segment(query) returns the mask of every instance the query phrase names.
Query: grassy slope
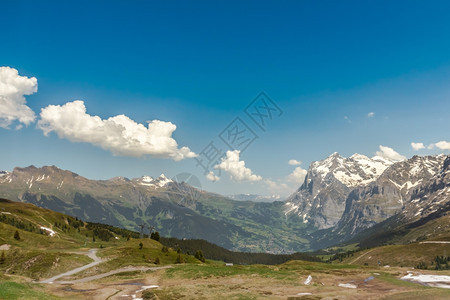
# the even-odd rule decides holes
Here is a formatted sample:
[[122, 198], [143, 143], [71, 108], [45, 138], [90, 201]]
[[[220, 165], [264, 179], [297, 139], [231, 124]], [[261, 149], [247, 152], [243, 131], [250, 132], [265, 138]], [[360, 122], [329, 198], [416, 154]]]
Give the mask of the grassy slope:
[[406, 245], [391, 245], [379, 247], [357, 252], [351, 257], [344, 259], [343, 263], [352, 263], [362, 265], [366, 264], [370, 266], [377, 266], [379, 261], [382, 266], [387, 265], [391, 266], [408, 267], [416, 267], [421, 261], [431, 268], [434, 267], [430, 264], [436, 256], [450, 256], [450, 244], [429, 244], [413, 243]]

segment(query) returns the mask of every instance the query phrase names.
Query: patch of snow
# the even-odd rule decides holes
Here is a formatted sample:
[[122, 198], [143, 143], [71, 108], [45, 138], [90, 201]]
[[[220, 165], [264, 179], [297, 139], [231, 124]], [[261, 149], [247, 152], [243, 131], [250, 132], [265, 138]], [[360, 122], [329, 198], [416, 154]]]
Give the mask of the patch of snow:
[[154, 179], [150, 176], [144, 176], [139, 179], [143, 182], [149, 183], [154, 181]]
[[450, 244], [450, 241], [423, 241], [425, 242], [420, 242], [420, 244]]
[[305, 281], [304, 284], [306, 285], [310, 285], [312, 281], [312, 277], [310, 274]]
[[426, 285], [435, 287], [444, 288], [450, 288], [450, 276], [445, 275], [441, 275], [423, 274], [414, 275], [411, 273], [409, 273], [405, 276], [401, 277], [402, 280], [410, 281], [411, 282], [415, 282]]
[[55, 236], [56, 232], [51, 229], [46, 227], [41, 226], [40, 229], [47, 231], [51, 237]]
[[308, 223], [308, 218], [307, 220], [308, 216], [305, 212], [305, 214], [303, 214], [303, 223], [306, 223], [304, 224]]
[[348, 283], [341, 283], [337, 285], [340, 287], [349, 288], [356, 289], [357, 287], [356, 285]]
[[292, 202], [288, 202], [284, 205], [288, 208], [284, 211], [286, 217], [290, 212], [298, 210], [298, 208], [301, 206], [298, 204], [296, 204]]
[[39, 177], [35, 180], [37, 181], [41, 181], [45, 179], [45, 174], [38, 176]]
[[295, 294], [298, 296], [303, 296], [312, 295], [312, 293], [304, 292], [302, 292], [300, 293]]
[[143, 298], [137, 298], [137, 294], [144, 291], [148, 289], [158, 288], [160, 286], [156, 285], [151, 285], [147, 286], [141, 286], [141, 289], [137, 290], [135, 294], [131, 295], [132, 299], [140, 300]]
[[0, 251], [8, 251], [10, 249], [11, 245], [7, 244], [4, 244], [0, 246]]

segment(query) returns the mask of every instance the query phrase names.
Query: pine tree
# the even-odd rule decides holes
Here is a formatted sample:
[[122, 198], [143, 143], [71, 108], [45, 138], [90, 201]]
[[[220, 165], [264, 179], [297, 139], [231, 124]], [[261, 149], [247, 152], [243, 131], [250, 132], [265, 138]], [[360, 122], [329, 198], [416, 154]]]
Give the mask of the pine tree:
[[151, 239], [158, 241], [160, 241], [160, 236], [159, 232], [154, 232], [152, 233], [151, 234]]
[[156, 264], [160, 264], [160, 258], [158, 257], [157, 256], [154, 263]]
[[139, 247], [139, 249], [142, 249], [143, 248], [143, 244], [144, 243], [140, 242]]
[[2, 253], [0, 257], [0, 264], [4, 264], [6, 259], [5, 253], [3, 250]]
[[182, 256], [180, 255], [182, 254], [178, 254], [177, 258], [175, 263], [180, 264], [180, 263], [184, 263], [184, 260]]
[[196, 252], [194, 256], [195, 258], [203, 262], [205, 262], [205, 259], [203, 254], [201, 250], [200, 250], [196, 251]]
[[16, 230], [14, 234], [14, 238], [17, 240], [20, 240], [21, 239], [20, 236], [19, 232]]

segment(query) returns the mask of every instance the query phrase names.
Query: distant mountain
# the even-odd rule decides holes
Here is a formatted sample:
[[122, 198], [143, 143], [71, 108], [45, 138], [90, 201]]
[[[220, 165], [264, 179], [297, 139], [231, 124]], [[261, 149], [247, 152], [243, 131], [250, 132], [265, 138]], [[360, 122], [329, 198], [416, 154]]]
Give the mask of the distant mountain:
[[[359, 186], [353, 189], [348, 195], [345, 204], [345, 210], [340, 220], [334, 227], [323, 231], [319, 231], [314, 234], [314, 239], [320, 246], [327, 246], [348, 240], [364, 230], [384, 221], [404, 210], [410, 205], [411, 200], [417, 188], [426, 183], [442, 170], [446, 156], [444, 155], [439, 155], [435, 156], [424, 156], [426, 157], [415, 156], [410, 159], [392, 164], [374, 181], [364, 186]], [[428, 197], [423, 193], [421, 197]]]
[[[444, 160], [435, 174], [427, 179], [421, 178], [419, 183], [414, 188], [410, 188], [405, 198], [403, 198], [403, 205], [395, 214], [383, 221], [372, 226], [356, 235], [350, 242], [359, 242], [362, 247], [370, 247], [388, 244], [398, 243], [403, 244], [431, 239], [436, 240], [450, 240], [450, 156], [441, 156], [431, 157], [414, 157], [411, 159], [416, 166], [425, 164], [430, 173], [434, 172], [434, 166], [435, 160], [440, 161]], [[409, 170], [415, 175], [419, 168], [413, 168]]]
[[[407, 160], [396, 162], [375, 156], [371, 158], [358, 154], [345, 158], [335, 152], [326, 159], [312, 163], [300, 188], [285, 201], [258, 202], [266, 199], [256, 195], [234, 195], [232, 199], [196, 188], [183, 181], [179, 182], [162, 175], [157, 178], [146, 176], [132, 179], [117, 177], [107, 180], [90, 180], [72, 172], [59, 169], [55, 166], [16, 168], [11, 172], [0, 171], [0, 197], [26, 202], [75, 216], [86, 221], [99, 222], [138, 231], [140, 225], [154, 226], [163, 236], [193, 239], [204, 239], [231, 250], [255, 252], [286, 253], [319, 249], [348, 241], [366, 243], [376, 240], [383, 241], [392, 241], [392, 236], [401, 241], [417, 238], [416, 230], [406, 238], [399, 238], [402, 232], [411, 232], [406, 227], [415, 222], [432, 224], [425, 220], [441, 218], [450, 204], [449, 174], [450, 156], [441, 155], [420, 157], [415, 156]], [[424, 225], [422, 235], [431, 234], [425, 230], [436, 230]]]
[[377, 156], [370, 158], [359, 154], [355, 154], [348, 158], [343, 158], [338, 153], [334, 153], [326, 159], [312, 163], [309, 168], [304, 182], [296, 192], [287, 199], [285, 206], [285, 211], [286, 215], [295, 214], [301, 217], [304, 223], [312, 223], [317, 229], [324, 229], [334, 227], [340, 220], [344, 212], [346, 205], [346, 200], [351, 191], [358, 186], [364, 186], [376, 180], [393, 162]]
[[279, 195], [265, 196], [254, 194], [238, 194], [234, 195], [228, 195], [228, 198], [239, 201], [244, 201], [263, 202], [269, 202], [280, 201], [281, 197]]
[[86, 221], [100, 222], [133, 230], [140, 230], [138, 225], [145, 224], [155, 227], [162, 235], [181, 238], [204, 239], [232, 250], [269, 252], [274, 253], [287, 253], [310, 249], [307, 237], [310, 232], [298, 218], [285, 218], [282, 202], [267, 203], [244, 201], [235, 201], [219, 195], [200, 190], [184, 182], [177, 182], [162, 175], [157, 178], [148, 176], [132, 179], [117, 177], [107, 180], [90, 180], [72, 172], [63, 170], [53, 166], [38, 168], [31, 166], [24, 168], [16, 168], [11, 172], [3, 172], [0, 178], [0, 197], [26, 202], [75, 216]]

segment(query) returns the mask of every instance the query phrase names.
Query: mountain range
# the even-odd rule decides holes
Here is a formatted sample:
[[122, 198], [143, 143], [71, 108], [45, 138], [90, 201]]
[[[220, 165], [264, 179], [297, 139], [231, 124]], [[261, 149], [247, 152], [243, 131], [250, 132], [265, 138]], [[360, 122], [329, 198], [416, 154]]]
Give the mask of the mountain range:
[[392, 242], [411, 228], [421, 228], [432, 221], [446, 216], [450, 206], [450, 156], [443, 155], [427, 156], [415, 156], [407, 160], [393, 161], [377, 156], [371, 158], [358, 154], [346, 158], [334, 153], [325, 159], [311, 164], [303, 184], [286, 201], [258, 202], [269, 200], [253, 195], [234, 195], [234, 199], [199, 189], [183, 181], [168, 178], [162, 174], [157, 178], [146, 176], [132, 179], [117, 177], [107, 180], [90, 180], [72, 172], [59, 169], [55, 166], [16, 168], [12, 172], [0, 171], [0, 197], [29, 203], [72, 215], [87, 221], [99, 222], [134, 230], [145, 224], [158, 230], [162, 235], [180, 238], [202, 238], [231, 250], [278, 253], [313, 250], [351, 241], [373, 241], [373, 236], [384, 243]]

